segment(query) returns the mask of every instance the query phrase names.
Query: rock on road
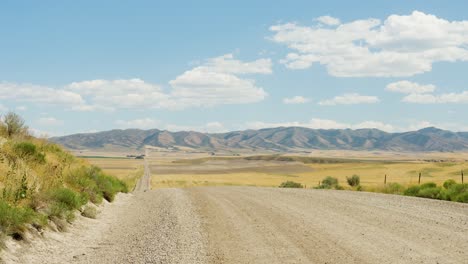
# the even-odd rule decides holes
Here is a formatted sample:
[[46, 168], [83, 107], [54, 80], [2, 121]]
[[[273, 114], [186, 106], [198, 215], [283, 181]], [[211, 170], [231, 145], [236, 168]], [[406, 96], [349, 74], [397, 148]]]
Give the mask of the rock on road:
[[24, 254], [19, 260], [28, 263], [40, 262], [45, 263], [345, 263], [468, 263], [468, 205], [464, 204], [400, 196], [357, 192], [245, 187], [201, 187], [182, 189], [164, 189], [136, 192], [122, 199], [102, 213], [101, 220], [90, 220], [94, 225], [60, 244], [48, 252], [41, 250]]

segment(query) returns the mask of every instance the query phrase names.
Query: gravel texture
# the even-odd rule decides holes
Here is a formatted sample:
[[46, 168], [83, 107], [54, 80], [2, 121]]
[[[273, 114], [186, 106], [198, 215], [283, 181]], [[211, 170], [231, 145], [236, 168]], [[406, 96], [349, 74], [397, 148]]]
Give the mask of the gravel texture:
[[468, 263], [468, 205], [464, 204], [392, 195], [342, 191], [241, 187], [201, 187], [184, 189], [163, 189], [151, 191], [139, 191], [129, 195], [120, 195], [115, 204], [107, 205], [97, 219], [80, 220], [69, 232], [60, 234], [41, 243], [34, 243], [29, 248], [12, 252], [8, 262], [35, 263], [280, 263]]

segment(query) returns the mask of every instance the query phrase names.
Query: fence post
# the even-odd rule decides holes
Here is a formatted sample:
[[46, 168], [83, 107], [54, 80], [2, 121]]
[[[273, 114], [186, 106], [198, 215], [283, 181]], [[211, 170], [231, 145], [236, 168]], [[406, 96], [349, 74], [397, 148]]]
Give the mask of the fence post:
[[420, 184], [421, 178], [421, 171], [419, 174], [418, 184]]
[[385, 174], [384, 180], [384, 184], [386, 184], [387, 179], [387, 175]]
[[461, 179], [462, 185], [464, 182], [464, 173], [462, 169], [461, 171]]

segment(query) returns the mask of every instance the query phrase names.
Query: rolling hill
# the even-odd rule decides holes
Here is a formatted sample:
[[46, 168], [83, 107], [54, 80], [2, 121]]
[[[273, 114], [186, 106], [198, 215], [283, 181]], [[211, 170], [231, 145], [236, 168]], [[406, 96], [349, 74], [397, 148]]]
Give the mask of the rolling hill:
[[301, 127], [279, 127], [256, 130], [249, 130], [224, 133], [203, 133], [191, 131], [171, 132], [164, 130], [153, 129], [149, 130], [130, 129], [122, 130], [113, 130], [95, 133], [77, 134], [51, 138], [51, 140], [70, 149], [78, 150], [82, 149], [95, 150], [140, 150], [146, 145], [163, 148], [180, 149], [188, 149], [208, 151], [243, 150], [286, 151], [298, 151], [318, 149], [353, 150], [380, 150], [403, 151], [459, 151], [468, 150], [468, 132], [453, 132], [432, 127], [425, 128], [420, 130], [400, 133], [389, 133], [376, 129], [313, 129]]

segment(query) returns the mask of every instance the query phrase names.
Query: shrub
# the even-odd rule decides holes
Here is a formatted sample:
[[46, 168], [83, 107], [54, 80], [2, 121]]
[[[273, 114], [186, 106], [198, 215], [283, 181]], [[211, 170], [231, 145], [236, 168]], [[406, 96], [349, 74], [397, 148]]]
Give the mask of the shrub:
[[345, 178], [347, 179], [347, 182], [350, 186], [354, 187], [359, 185], [360, 183], [360, 177], [358, 175], [354, 175], [350, 177]]
[[459, 202], [468, 203], [468, 192], [466, 191], [462, 193], [457, 195], [455, 198], [455, 201]]
[[440, 199], [441, 197], [441, 188], [439, 187], [427, 187], [429, 188], [424, 188], [420, 189], [417, 195], [415, 196], [419, 197], [435, 199]]
[[338, 179], [335, 178], [330, 176], [328, 176], [324, 179], [323, 179], [321, 183], [318, 187], [318, 189], [342, 189], [342, 187], [338, 185]]
[[55, 203], [67, 210], [70, 211], [78, 209], [84, 204], [87, 202], [82, 196], [69, 189], [65, 188], [58, 188], [60, 189], [53, 190], [51, 193], [51, 198]]
[[36, 162], [41, 163], [41, 164], [45, 162], [45, 155], [42, 153], [38, 152], [36, 147], [37, 146], [32, 143], [28, 142], [19, 142], [21, 143], [16, 143], [13, 147], [14, 150], [16, 155], [21, 158]]
[[441, 195], [441, 199], [452, 201], [467, 202], [465, 198], [468, 192], [468, 184], [455, 184], [457, 183], [450, 185], [450, 187], [442, 192]]
[[448, 180], [447, 180], [443, 183], [443, 187], [446, 189], [449, 189], [452, 185], [456, 184], [455, 180], [451, 179]]
[[437, 187], [436, 183], [430, 182], [426, 183], [420, 185], [420, 189], [432, 188], [436, 188]]
[[303, 188], [303, 185], [300, 183], [299, 183], [292, 181], [287, 181], [282, 183], [281, 183], [279, 187], [282, 188]]
[[103, 197], [108, 201], [111, 202], [114, 200], [116, 193], [121, 192], [128, 192], [127, 186], [121, 181], [115, 178], [100, 173], [95, 176], [96, 183], [98, 187], [102, 193]]
[[29, 208], [17, 207], [13, 207], [4, 201], [0, 199], [0, 233], [4, 233], [18, 239], [22, 239], [27, 224], [33, 222], [38, 218], [33, 210]]
[[24, 119], [17, 114], [12, 112], [8, 112], [5, 116], [4, 115], [0, 123], [0, 128], [2, 133], [6, 134], [6, 136], [11, 137], [15, 135], [27, 134], [27, 126], [26, 128]]
[[417, 194], [418, 194], [420, 190], [420, 186], [416, 185], [415, 186], [411, 186], [405, 190], [403, 194], [407, 196], [417, 196]]

